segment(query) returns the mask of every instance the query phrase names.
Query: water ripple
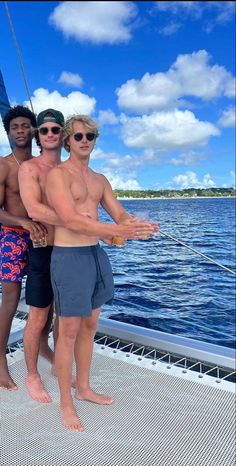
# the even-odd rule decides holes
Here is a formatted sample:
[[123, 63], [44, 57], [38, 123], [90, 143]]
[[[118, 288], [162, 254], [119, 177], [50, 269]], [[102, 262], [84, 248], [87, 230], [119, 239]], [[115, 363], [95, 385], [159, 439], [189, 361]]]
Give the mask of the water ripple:
[[[104, 246], [112, 264], [116, 289], [116, 297], [119, 302], [112, 307], [104, 306], [103, 315], [110, 318], [138, 325], [230, 347], [234, 347], [235, 335], [235, 278], [229, 273], [166, 237], [159, 235], [147, 241], [128, 241], [125, 248], [121, 249]], [[157, 220], [163, 232], [165, 232], [227, 267], [235, 270], [235, 199], [223, 198], [225, 199], [169, 199], [121, 201], [126, 209], [131, 213], [140, 214], [147, 213], [151, 219]], [[106, 220], [106, 214], [101, 211], [101, 219]]]

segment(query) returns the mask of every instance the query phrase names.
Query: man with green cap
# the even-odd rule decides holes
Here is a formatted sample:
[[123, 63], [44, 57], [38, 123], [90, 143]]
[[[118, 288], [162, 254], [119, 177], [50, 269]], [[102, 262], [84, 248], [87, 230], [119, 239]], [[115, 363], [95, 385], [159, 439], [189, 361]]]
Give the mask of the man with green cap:
[[[40, 337], [48, 318], [49, 312], [52, 307], [53, 301], [53, 294], [50, 277], [50, 262], [52, 249], [54, 238], [54, 225], [58, 224], [58, 219], [53, 209], [48, 206], [45, 190], [46, 182], [49, 171], [60, 163], [60, 159], [62, 143], [61, 136], [62, 128], [64, 124], [64, 116], [60, 111], [50, 108], [39, 113], [37, 117], [37, 128], [35, 136], [37, 143], [41, 147], [41, 152], [39, 156], [25, 162], [21, 166], [19, 172], [19, 180], [20, 192], [22, 200], [30, 218], [40, 222], [46, 227], [47, 233], [44, 239], [39, 243], [34, 243], [30, 242], [29, 253], [29, 273], [26, 284], [26, 303], [30, 305], [29, 315], [25, 329], [24, 336], [24, 347], [25, 357], [28, 373], [26, 379], [26, 384], [30, 397], [38, 402], [47, 403], [52, 401], [52, 399], [45, 389], [42, 382], [37, 366], [40, 344]], [[46, 357], [53, 363], [53, 353], [48, 346]], [[57, 325], [54, 327], [56, 332]]]

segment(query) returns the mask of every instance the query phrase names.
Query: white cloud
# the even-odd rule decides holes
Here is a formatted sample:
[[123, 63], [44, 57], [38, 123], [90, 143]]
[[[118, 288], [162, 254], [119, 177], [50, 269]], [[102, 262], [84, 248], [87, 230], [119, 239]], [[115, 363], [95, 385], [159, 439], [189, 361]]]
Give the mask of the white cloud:
[[208, 122], [200, 121], [195, 117], [193, 113], [187, 110], [181, 111], [176, 109], [168, 112], [157, 112], [150, 115], [145, 115], [141, 117], [131, 118], [124, 115], [121, 116], [121, 124], [123, 125], [121, 133], [124, 143], [129, 147], [158, 149], [162, 151], [179, 150], [185, 150], [197, 146], [202, 146], [206, 145], [210, 136], [217, 136], [221, 133], [215, 126]]
[[118, 174], [114, 174], [114, 172], [107, 169], [106, 168], [103, 172], [103, 173], [107, 178], [111, 184], [112, 188], [112, 189], [135, 190], [141, 189], [141, 188], [138, 182], [135, 178], [130, 177], [129, 175], [127, 176], [123, 175], [122, 177]]
[[172, 35], [178, 31], [182, 26], [180, 23], [176, 22], [169, 22], [168, 24], [160, 29], [159, 32], [166, 36], [168, 36]]
[[114, 152], [105, 152], [99, 147], [95, 147], [91, 155], [91, 160], [103, 160], [103, 166], [106, 170], [110, 170], [118, 172], [119, 170], [119, 174], [123, 173], [126, 174], [128, 173], [130, 177], [135, 168], [145, 163], [146, 157], [143, 158], [128, 154], [121, 154]]
[[181, 174], [176, 176], [172, 178], [172, 181], [177, 185], [179, 189], [196, 188], [205, 188], [216, 187], [215, 183], [212, 179], [210, 174], [208, 173], [204, 175], [202, 180], [198, 180], [196, 172], [189, 171], [184, 174]]
[[202, 157], [202, 155], [193, 151], [189, 151], [189, 152], [179, 154], [179, 155], [170, 159], [169, 162], [171, 165], [180, 166], [187, 166], [192, 165], [199, 161]]
[[104, 152], [101, 148], [95, 147], [91, 155], [91, 160], [98, 160], [103, 162], [101, 167], [97, 171], [105, 175], [111, 184], [112, 189], [141, 189], [140, 185], [136, 179], [136, 173], [135, 168], [142, 164], [142, 160], [128, 154], [125, 155], [116, 153]]
[[224, 96], [231, 98], [229, 97], [235, 98], [236, 81], [235, 78], [231, 78], [233, 79], [230, 79], [226, 82]]
[[139, 113], [148, 112], [168, 107], [176, 103], [176, 99], [181, 93], [180, 84], [164, 73], [157, 73], [153, 75], [147, 73], [139, 80], [133, 79], [129, 80], [119, 88], [115, 90], [118, 97], [118, 106], [126, 110]]
[[133, 26], [132, 22], [135, 18], [137, 14], [137, 9], [134, 3], [127, 1], [114, 1], [110, 2], [100, 1], [92, 1], [80, 2], [66, 1], [60, 3], [53, 11], [49, 18], [49, 23], [61, 31], [67, 38], [72, 37], [79, 41], [84, 41], [96, 44], [106, 43], [110, 44], [121, 43], [125, 43], [130, 40]]
[[119, 119], [112, 110], [108, 109], [109, 110], [99, 111], [98, 117], [98, 121], [100, 125], [114, 125], [118, 123], [119, 121]]
[[4, 128], [2, 120], [0, 118], [0, 156], [9, 154], [11, 151], [10, 145], [8, 139], [6, 132]]
[[11, 153], [11, 150], [10, 145], [1, 145], [0, 143], [0, 157], [7, 155]]
[[224, 1], [226, 2], [218, 1], [211, 1], [213, 2], [208, 1], [206, 6], [206, 7], [208, 9], [208, 13], [211, 9], [214, 15], [214, 13], [215, 12], [216, 13], [215, 17], [213, 16], [210, 20], [206, 20], [203, 24], [203, 28], [207, 32], [211, 32], [215, 26], [219, 25], [223, 26], [232, 20], [235, 16], [235, 2], [233, 1]]
[[199, 98], [205, 100], [210, 100], [224, 95], [231, 98], [235, 93], [234, 78], [223, 66], [216, 65], [210, 66], [208, 63], [211, 57], [204, 49], [191, 54], [179, 55], [174, 63], [166, 73], [160, 72], [153, 74], [146, 73], [140, 80], [130, 79], [115, 91], [118, 97], [118, 104], [121, 108], [139, 113], [152, 111], [178, 105], [180, 99], [185, 96], [190, 96]]
[[158, 11], [171, 13], [174, 15], [180, 15], [180, 16], [184, 14], [193, 16], [194, 17], [198, 18], [202, 16], [202, 10], [201, 3], [203, 2], [193, 1], [157, 1], [155, 4], [155, 9], [159, 10]]
[[[176, 17], [183, 22], [186, 18], [190, 18], [193, 20], [201, 20], [202, 29], [207, 32], [211, 32], [215, 26], [220, 25], [222, 26], [233, 20], [235, 13], [235, 2], [231, 1], [183, 1], [156, 1], [153, 9], [163, 14], [168, 12], [168, 21], [170, 21], [170, 14]], [[158, 32], [163, 33], [163, 28]], [[174, 29], [172, 33], [176, 32]]]
[[[95, 108], [96, 100], [92, 97], [90, 97], [78, 91], [71, 92], [66, 96], [62, 96], [58, 91], [54, 91], [50, 93], [47, 89], [39, 88], [34, 91], [32, 98], [31, 98], [34, 110], [36, 114], [45, 109], [49, 108], [53, 108], [61, 111], [64, 115], [66, 117], [75, 113], [82, 114], [92, 114]], [[27, 101], [23, 104], [29, 106], [29, 102]]]
[[236, 120], [236, 116], [235, 111], [236, 111], [235, 107], [229, 107], [228, 109], [224, 110], [221, 117], [218, 122], [219, 125], [223, 127], [231, 127], [235, 128]]
[[228, 92], [228, 87], [233, 85], [234, 79], [230, 73], [222, 66], [217, 65], [209, 66], [208, 64], [210, 57], [208, 53], [204, 50], [201, 50], [190, 55], [179, 55], [176, 61], [171, 68], [170, 72], [182, 85], [182, 95], [189, 96], [193, 96], [201, 98], [204, 100], [208, 100], [225, 95], [226, 91]]
[[101, 148], [95, 146], [90, 156], [90, 160], [102, 160], [106, 158], [106, 154], [104, 152]]
[[79, 74], [76, 74], [71, 72], [63, 71], [60, 76], [58, 82], [61, 83], [65, 84], [70, 86], [79, 88], [83, 86], [83, 79], [81, 78]]

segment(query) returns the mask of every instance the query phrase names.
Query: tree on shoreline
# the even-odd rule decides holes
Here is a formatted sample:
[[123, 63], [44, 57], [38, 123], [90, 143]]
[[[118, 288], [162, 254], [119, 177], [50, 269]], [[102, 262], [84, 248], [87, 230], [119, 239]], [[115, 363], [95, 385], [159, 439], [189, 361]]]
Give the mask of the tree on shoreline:
[[116, 197], [132, 198], [160, 198], [164, 197], [175, 198], [209, 197], [235, 197], [236, 193], [235, 188], [191, 188], [179, 190], [173, 190], [169, 189], [163, 190], [121, 190], [117, 189], [113, 191]]

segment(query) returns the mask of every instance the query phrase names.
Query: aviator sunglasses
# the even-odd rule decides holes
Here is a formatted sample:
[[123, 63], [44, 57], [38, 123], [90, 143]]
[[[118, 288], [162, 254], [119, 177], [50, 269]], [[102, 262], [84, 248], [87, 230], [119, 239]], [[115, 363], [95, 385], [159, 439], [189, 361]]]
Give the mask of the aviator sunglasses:
[[96, 137], [94, 133], [90, 132], [84, 134], [80, 132], [76, 133], [73, 136], [76, 141], [80, 141], [82, 140], [84, 135], [86, 136], [87, 141], [93, 141], [95, 138]]
[[50, 127], [52, 128], [45, 127], [39, 128], [39, 133], [42, 135], [47, 135], [50, 130], [53, 134], [57, 135], [61, 132], [61, 128], [57, 126], [54, 127]]

